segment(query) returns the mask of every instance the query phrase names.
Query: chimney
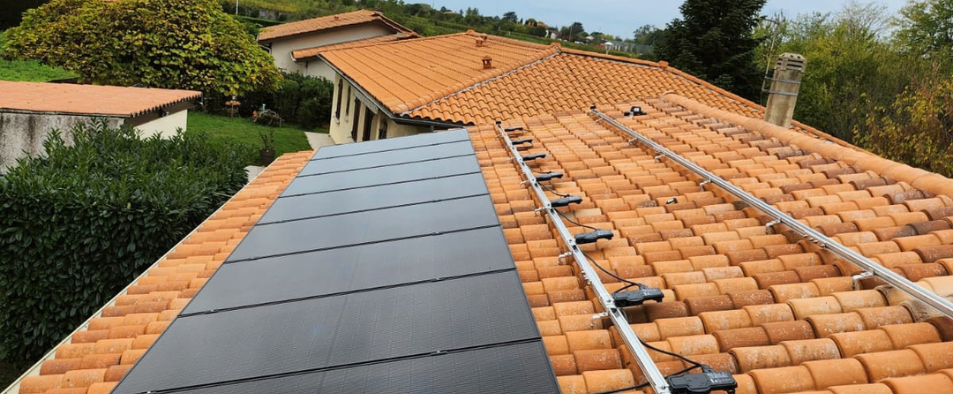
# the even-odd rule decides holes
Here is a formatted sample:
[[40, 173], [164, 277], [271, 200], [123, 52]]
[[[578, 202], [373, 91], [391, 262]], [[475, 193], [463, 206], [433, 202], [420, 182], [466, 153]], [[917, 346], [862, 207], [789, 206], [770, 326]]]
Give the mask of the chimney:
[[486, 56], [482, 59], [483, 69], [491, 69], [492, 67], [492, 59], [490, 56]]
[[806, 60], [801, 54], [785, 53], [778, 57], [772, 81], [766, 106], [765, 121], [786, 128], [790, 128], [797, 99], [798, 91], [806, 64]]
[[484, 41], [485, 40], [477, 38], [475, 42], [476, 43], [476, 47], [482, 47], [484, 43]]

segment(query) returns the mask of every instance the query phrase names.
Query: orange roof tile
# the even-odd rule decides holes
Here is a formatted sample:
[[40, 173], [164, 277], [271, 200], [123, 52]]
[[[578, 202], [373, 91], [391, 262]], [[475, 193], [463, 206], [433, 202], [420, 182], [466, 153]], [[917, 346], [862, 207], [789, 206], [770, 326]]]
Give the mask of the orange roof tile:
[[89, 393], [108, 393], [151, 345], [219, 267], [231, 251], [240, 241], [313, 155], [312, 150], [282, 156], [203, 223], [193, 232], [78, 330], [53, 350], [34, 374], [24, 378], [9, 394], [53, 393], [57, 390], [70, 388]]
[[[475, 33], [471, 32], [377, 44], [355, 48], [324, 52], [319, 54], [393, 112], [400, 113], [427, 104], [484, 81], [501, 76], [513, 70], [557, 53], [556, 48]], [[485, 57], [492, 58], [492, 68], [485, 69], [482, 62]]]
[[[595, 120], [580, 110], [505, 121], [502, 127], [525, 126], [522, 138], [532, 137], [535, 145], [526, 152], [548, 154], [532, 162], [536, 172], [564, 172], [564, 177], [549, 182], [555, 192], [583, 197], [583, 203], [560, 210], [577, 223], [614, 231], [615, 238], [580, 247], [614, 275], [664, 289], [665, 301], [627, 309], [632, 329], [648, 343], [735, 374], [739, 394], [812, 392], [851, 393], [902, 393], [953, 389], [953, 322], [875, 278], [851, 279], [859, 270], [783, 228], [768, 229], [769, 217], [736, 202], [733, 196], [714, 186], [699, 187], [698, 179], [674, 163], [654, 160], [654, 152], [629, 142], [629, 136]], [[953, 180], [900, 164], [672, 94], [598, 109], [747, 191], [939, 295], [953, 295]], [[563, 393], [581, 393], [620, 389], [645, 380], [608, 318], [592, 318], [601, 308], [574, 265], [559, 260], [565, 247], [545, 217], [535, 214], [536, 203], [501, 141], [494, 125], [470, 127], [471, 139]], [[660, 353], [648, 351], [664, 374], [687, 367], [684, 362]], [[627, 119], [621, 114], [632, 105], [640, 105], [648, 115]], [[625, 284], [599, 273], [610, 293]], [[566, 221], [573, 234], [586, 229]]]
[[315, 58], [322, 52], [342, 49], [359, 47], [378, 43], [398, 41], [407, 39], [418, 38], [421, 36], [413, 32], [400, 32], [391, 35], [387, 35], [352, 41], [309, 48], [296, 50], [292, 51], [292, 58], [296, 61], [307, 60]]
[[130, 117], [184, 101], [197, 99], [202, 96], [199, 91], [109, 86], [48, 83], [0, 81], [0, 111], [8, 110], [19, 111]]
[[378, 11], [362, 10], [345, 13], [287, 23], [267, 27], [261, 30], [258, 37], [258, 41], [267, 41], [290, 37], [304, 34], [317, 32], [365, 23], [381, 23], [385, 25], [395, 32], [411, 32], [411, 30], [391, 20]]

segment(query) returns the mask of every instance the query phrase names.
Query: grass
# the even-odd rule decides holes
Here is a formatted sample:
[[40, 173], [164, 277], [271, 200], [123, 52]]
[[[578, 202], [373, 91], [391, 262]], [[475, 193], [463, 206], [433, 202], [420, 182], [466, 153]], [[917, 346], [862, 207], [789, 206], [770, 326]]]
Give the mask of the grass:
[[[38, 61], [32, 60], [20, 61], [22, 60], [6, 60], [0, 59], [0, 80], [13, 81], [44, 82], [61, 79], [74, 78], [78, 76], [68, 71], [40, 64]], [[0, 33], [0, 53], [1, 55], [5, 46], [6, 39], [2, 31]]]
[[0, 59], [0, 80], [11, 81], [44, 82], [62, 79], [76, 78], [76, 75], [68, 71], [40, 64], [37, 60], [4, 60]]
[[[262, 145], [262, 141], [259, 133], [274, 131], [274, 143], [277, 157], [284, 153], [294, 152], [311, 149], [303, 130], [292, 126], [286, 126], [275, 128], [259, 125], [246, 118], [232, 118], [225, 116], [211, 115], [192, 110], [188, 113], [187, 131], [203, 131], [209, 133], [213, 140], [224, 144], [227, 141], [245, 146], [248, 151], [247, 164], [258, 164], [258, 152]], [[323, 130], [315, 130], [319, 132], [328, 132]]]

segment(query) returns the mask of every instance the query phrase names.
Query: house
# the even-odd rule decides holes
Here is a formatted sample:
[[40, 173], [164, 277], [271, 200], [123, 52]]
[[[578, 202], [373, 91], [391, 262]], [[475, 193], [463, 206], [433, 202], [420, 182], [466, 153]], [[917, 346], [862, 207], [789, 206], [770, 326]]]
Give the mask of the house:
[[418, 36], [413, 31], [393, 21], [377, 11], [360, 10], [357, 11], [270, 26], [262, 29], [258, 36], [259, 44], [267, 48], [274, 58], [276, 66], [284, 72], [295, 72], [311, 76], [324, 77], [329, 80], [333, 78], [333, 72], [320, 60], [314, 56], [323, 48], [343, 44], [355, 45], [365, 41], [372, 42], [394, 41]]
[[43, 144], [52, 129], [65, 133], [64, 138], [69, 141], [69, 129], [78, 122], [90, 122], [96, 119], [105, 119], [111, 127], [130, 126], [140, 129], [145, 137], [157, 134], [167, 136], [187, 128], [187, 113], [201, 97], [201, 92], [182, 90], [90, 85], [0, 81], [0, 170], [15, 164], [17, 157], [42, 153]]
[[704, 103], [730, 108], [745, 115], [754, 115], [764, 112], [761, 106], [671, 67], [665, 62], [652, 62], [563, 48], [556, 44], [546, 46], [468, 31], [464, 33], [370, 44], [357, 47], [323, 51], [319, 56], [335, 71], [330, 136], [338, 143], [394, 137], [467, 125], [492, 123], [497, 120], [588, 108], [593, 103], [616, 102], [632, 97], [649, 97], [672, 91], [697, 99]]
[[[953, 390], [953, 319], [883, 280], [884, 270], [926, 294], [953, 295], [952, 180], [806, 134], [672, 92], [595, 107], [599, 113], [576, 110], [529, 116], [438, 133], [322, 148], [281, 157], [15, 383], [4, 394], [59, 393], [65, 387], [87, 394], [161, 392], [231, 393], [235, 392], [516, 393], [572, 393], [620, 392], [646, 383], [647, 370], [666, 376], [697, 364], [732, 375], [739, 393], [903, 393]], [[787, 223], [801, 222], [814, 228], [826, 239], [805, 239], [723, 188], [636, 140], [628, 132], [641, 135], [782, 212]], [[621, 324], [607, 318], [595, 287], [612, 294], [627, 281], [662, 290], [663, 302], [627, 307]], [[588, 258], [571, 257], [557, 222], [574, 234], [608, 229], [613, 237], [577, 246]], [[580, 196], [582, 202], [559, 208], [563, 218], [540, 210], [539, 194]], [[831, 245], [842, 245], [883, 270], [873, 276], [831, 252]], [[640, 365], [619, 331], [625, 326], [655, 350]], [[532, 142], [518, 161], [502, 133]], [[598, 264], [606, 272], [582, 276], [583, 264]], [[535, 186], [525, 176], [560, 174]], [[527, 317], [535, 322], [535, 330], [525, 331]]]
[[[327, 147], [282, 156], [9, 387], [3, 394], [64, 393], [450, 393], [459, 394], [661, 392], [686, 372], [703, 385], [731, 380], [737, 385], [715, 393], [953, 393], [953, 179], [888, 160], [803, 125], [785, 128], [762, 120], [764, 109], [664, 65], [520, 44], [469, 35], [453, 35], [331, 51], [320, 55], [348, 76], [335, 82], [351, 84], [346, 102], [358, 99], [350, 114], [415, 133], [414, 126], [447, 131]], [[393, 66], [417, 60], [385, 78], [360, 61], [370, 48], [392, 46]], [[430, 69], [426, 60], [451, 61], [445, 68]], [[661, 301], [634, 302], [649, 294], [663, 295]]]

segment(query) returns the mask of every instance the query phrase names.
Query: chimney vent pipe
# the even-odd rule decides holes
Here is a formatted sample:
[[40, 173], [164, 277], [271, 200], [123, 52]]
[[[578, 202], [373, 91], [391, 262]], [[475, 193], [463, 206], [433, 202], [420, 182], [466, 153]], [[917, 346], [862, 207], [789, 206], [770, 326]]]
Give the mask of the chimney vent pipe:
[[801, 54], [785, 53], [778, 57], [775, 70], [772, 78], [768, 78], [771, 82], [765, 115], [765, 121], [786, 128], [790, 128], [801, 82], [806, 64], [806, 60]]

